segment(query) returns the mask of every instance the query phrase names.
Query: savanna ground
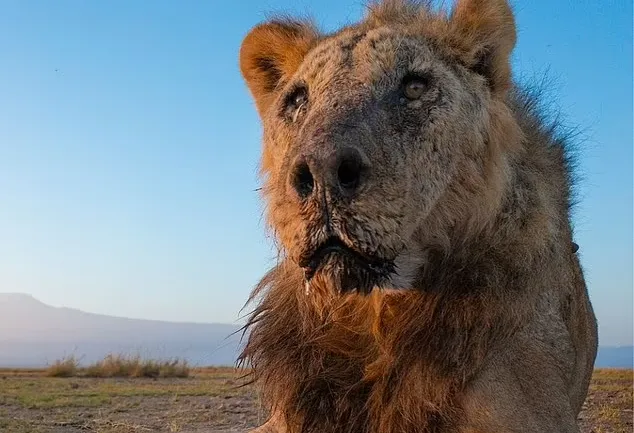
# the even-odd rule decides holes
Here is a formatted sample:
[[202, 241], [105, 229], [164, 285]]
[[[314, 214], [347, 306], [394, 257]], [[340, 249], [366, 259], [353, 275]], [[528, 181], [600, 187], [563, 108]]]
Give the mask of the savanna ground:
[[[143, 378], [48, 377], [44, 370], [0, 370], [0, 433], [31, 433], [44, 432], [67, 433], [85, 432], [122, 433], [134, 432], [233, 433], [244, 432], [263, 419], [257, 398], [251, 388], [238, 386], [242, 383], [235, 369], [225, 368], [191, 369], [187, 378]], [[579, 420], [583, 433], [628, 433], [633, 431], [633, 370], [604, 370], [595, 372], [589, 395]]]

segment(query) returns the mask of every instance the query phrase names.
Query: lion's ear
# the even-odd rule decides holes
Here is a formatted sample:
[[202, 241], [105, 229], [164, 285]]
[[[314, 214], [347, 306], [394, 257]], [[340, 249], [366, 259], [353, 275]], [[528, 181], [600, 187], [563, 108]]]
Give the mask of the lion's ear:
[[462, 48], [464, 59], [468, 67], [486, 77], [494, 93], [504, 93], [509, 87], [512, 79], [511, 75], [510, 56], [516, 42], [516, 28], [513, 13], [507, 0], [457, 0], [456, 5], [452, 13], [451, 20], [452, 35]]
[[271, 21], [254, 27], [247, 35], [243, 41], [240, 50], [240, 64], [241, 72], [255, 100], [259, 112], [262, 116], [270, 104], [280, 84], [289, 79], [299, 67], [307, 53], [318, 38], [318, 33], [314, 27], [307, 23], [295, 21]]

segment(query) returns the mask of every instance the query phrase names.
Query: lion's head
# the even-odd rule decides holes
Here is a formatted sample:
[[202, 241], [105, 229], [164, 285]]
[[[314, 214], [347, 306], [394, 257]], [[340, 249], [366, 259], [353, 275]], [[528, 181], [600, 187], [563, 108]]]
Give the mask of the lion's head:
[[257, 105], [265, 129], [262, 168], [268, 221], [290, 261], [303, 268], [307, 282], [342, 292], [370, 292], [374, 287], [409, 288], [425, 258], [425, 247], [478, 232], [491, 223], [506, 181], [505, 169], [518, 141], [518, 129], [504, 100], [511, 83], [509, 57], [515, 43], [515, 22], [506, 1], [460, 0], [451, 14], [433, 12], [431, 7], [408, 6], [403, 1], [387, 1], [372, 8], [364, 21], [329, 35], [321, 35], [310, 23], [295, 21], [271, 21], [255, 27], [244, 40], [240, 55], [241, 69]]

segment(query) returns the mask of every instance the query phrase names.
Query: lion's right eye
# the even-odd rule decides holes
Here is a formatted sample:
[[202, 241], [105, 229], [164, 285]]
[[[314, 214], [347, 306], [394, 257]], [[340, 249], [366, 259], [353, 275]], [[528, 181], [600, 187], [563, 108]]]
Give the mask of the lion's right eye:
[[290, 121], [295, 122], [301, 112], [302, 112], [308, 101], [308, 89], [304, 86], [298, 86], [293, 90], [289, 93], [285, 99], [284, 108], [284, 116]]
[[419, 99], [429, 90], [429, 79], [427, 76], [410, 74], [405, 77], [402, 82], [402, 91], [404, 97], [411, 101]]

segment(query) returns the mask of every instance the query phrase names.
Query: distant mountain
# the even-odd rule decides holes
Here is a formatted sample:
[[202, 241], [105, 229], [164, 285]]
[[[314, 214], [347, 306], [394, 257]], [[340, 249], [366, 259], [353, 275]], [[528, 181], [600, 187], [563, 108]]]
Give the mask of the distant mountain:
[[595, 364], [597, 368], [627, 368], [631, 369], [634, 368], [634, 346], [622, 346], [620, 347], [600, 347], [598, 353]]
[[[0, 367], [41, 367], [65, 355], [75, 354], [85, 363], [93, 362], [102, 358], [109, 353], [138, 354], [148, 357], [172, 358], [177, 357], [185, 358], [194, 365], [234, 365], [239, 349], [240, 332], [238, 326], [221, 324], [179, 323], [123, 318], [87, 313], [76, 309], [52, 307], [41, 302], [29, 295], [13, 293], [0, 293]], [[632, 368], [634, 360], [634, 347], [600, 347], [596, 362], [597, 368]]]
[[88, 313], [76, 309], [52, 307], [41, 302], [29, 295], [16, 293], [0, 293], [0, 367], [41, 367], [65, 355], [74, 354], [85, 363], [94, 362], [109, 353], [138, 354], [149, 357], [172, 358], [176, 357], [185, 358], [195, 365], [233, 365], [237, 356], [240, 336], [239, 326], [220, 324], [179, 323], [124, 318]]

